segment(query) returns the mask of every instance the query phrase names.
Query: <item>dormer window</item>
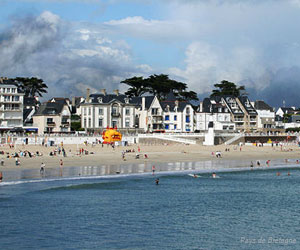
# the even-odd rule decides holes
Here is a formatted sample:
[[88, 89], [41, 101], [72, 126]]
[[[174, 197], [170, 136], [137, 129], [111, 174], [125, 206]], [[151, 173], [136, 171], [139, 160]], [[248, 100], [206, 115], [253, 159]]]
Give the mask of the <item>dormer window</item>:
[[100, 103], [104, 102], [103, 101], [102, 97], [98, 97], [98, 102]]
[[129, 98], [125, 98], [124, 100], [126, 104], [129, 104]]
[[168, 104], [166, 107], [166, 112], [169, 112], [170, 110], [170, 106]]

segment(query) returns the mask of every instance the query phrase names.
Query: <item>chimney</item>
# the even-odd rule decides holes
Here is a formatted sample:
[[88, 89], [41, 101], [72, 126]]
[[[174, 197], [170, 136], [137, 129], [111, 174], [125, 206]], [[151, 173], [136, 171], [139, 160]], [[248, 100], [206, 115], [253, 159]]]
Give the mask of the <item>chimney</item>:
[[76, 103], [75, 101], [75, 97], [72, 97], [72, 106], [74, 107]]
[[145, 110], [145, 97], [142, 97], [142, 110]]
[[88, 103], [90, 100], [90, 90], [91, 89], [87, 88], [86, 93], [86, 102]]
[[105, 97], [106, 93], [106, 89], [100, 89], [101, 95], [102, 93]]
[[199, 112], [203, 112], [203, 102], [200, 102], [199, 108]]
[[118, 96], [119, 95], [119, 91], [120, 90], [116, 89], [112, 92], [114, 92], [114, 94]]

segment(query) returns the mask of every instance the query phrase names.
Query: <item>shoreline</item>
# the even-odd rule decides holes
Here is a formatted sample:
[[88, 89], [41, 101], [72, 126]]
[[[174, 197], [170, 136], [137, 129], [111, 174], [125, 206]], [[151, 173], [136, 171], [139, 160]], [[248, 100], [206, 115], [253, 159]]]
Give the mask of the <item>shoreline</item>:
[[[207, 147], [200, 145], [176, 145], [164, 145], [152, 146], [138, 145], [115, 148], [98, 146], [93, 147], [89, 145], [81, 147], [93, 153], [88, 155], [76, 155], [76, 145], [65, 145], [67, 157], [60, 156], [49, 156], [49, 152], [54, 150], [56, 147], [29, 146], [19, 147], [17, 150], [29, 150], [33, 151], [38, 150], [44, 155], [31, 158], [27, 157], [20, 157], [21, 166], [15, 166], [15, 158], [4, 159], [6, 165], [0, 166], [0, 170], [3, 174], [3, 182], [8, 181], [36, 178], [38, 179], [55, 177], [102, 176], [121, 174], [151, 173], [153, 164], [156, 166], [157, 172], [176, 171], [200, 171], [204, 170], [217, 171], [220, 165], [223, 169], [238, 168], [245, 170], [250, 169], [250, 165], [252, 160], [255, 170], [262, 169], [267, 166], [267, 160], [271, 160], [269, 170], [277, 165], [281, 165], [292, 168], [297, 167], [297, 161], [300, 157], [300, 148], [296, 146], [287, 146], [282, 152], [279, 147], [274, 148], [268, 147], [243, 146], [240, 152], [240, 147], [222, 145], [218, 146]], [[126, 162], [122, 160], [122, 150], [134, 149], [135, 153], [125, 153]], [[41, 176], [40, 171], [41, 162], [45, 163], [46, 176]], [[3, 146], [0, 150], [12, 153], [16, 151], [16, 149], [5, 148]], [[139, 146], [141, 150], [141, 159], [135, 159], [135, 156], [138, 151]], [[221, 152], [222, 158], [217, 158], [214, 152]], [[260, 160], [262, 166], [256, 167], [256, 160]], [[61, 158], [63, 161], [63, 167], [58, 166]], [[147, 160], [142, 156], [147, 153]], [[288, 164], [284, 159], [289, 159]], [[229, 148], [229, 152], [224, 150]]]

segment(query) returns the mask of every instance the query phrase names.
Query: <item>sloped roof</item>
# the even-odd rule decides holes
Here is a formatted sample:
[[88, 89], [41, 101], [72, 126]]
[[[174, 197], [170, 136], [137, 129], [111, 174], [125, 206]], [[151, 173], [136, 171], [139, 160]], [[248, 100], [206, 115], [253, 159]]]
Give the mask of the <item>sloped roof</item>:
[[62, 111], [65, 104], [61, 102], [48, 102], [41, 104], [41, 105], [34, 115], [34, 116], [43, 115], [59, 115]]
[[261, 100], [257, 100], [256, 102], [255, 100], [254, 107], [256, 110], [266, 110], [273, 111], [273, 108], [263, 101]]

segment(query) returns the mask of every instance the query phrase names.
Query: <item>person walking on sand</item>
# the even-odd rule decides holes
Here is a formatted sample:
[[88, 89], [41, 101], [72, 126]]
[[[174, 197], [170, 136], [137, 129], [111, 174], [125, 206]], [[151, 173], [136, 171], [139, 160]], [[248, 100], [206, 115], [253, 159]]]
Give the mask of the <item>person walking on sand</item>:
[[152, 175], [156, 174], [155, 173], [155, 169], [156, 171], [154, 164], [152, 167]]
[[2, 156], [1, 161], [1, 166], [4, 166], [4, 158]]
[[63, 162], [61, 158], [60, 160], [60, 166], [62, 169], [63, 166]]
[[45, 163], [41, 163], [40, 174], [43, 175], [45, 171]]

